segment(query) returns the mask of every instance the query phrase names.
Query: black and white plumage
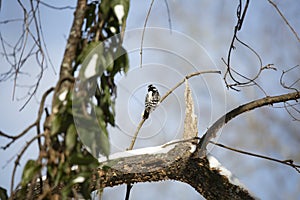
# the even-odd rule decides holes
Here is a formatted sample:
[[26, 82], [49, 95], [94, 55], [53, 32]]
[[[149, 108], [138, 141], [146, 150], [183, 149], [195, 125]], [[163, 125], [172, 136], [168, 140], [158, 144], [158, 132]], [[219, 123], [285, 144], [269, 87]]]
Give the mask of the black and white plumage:
[[148, 87], [148, 92], [145, 99], [145, 109], [143, 114], [143, 118], [146, 119], [148, 119], [149, 115], [152, 111], [154, 111], [158, 104], [160, 100], [160, 95], [156, 87], [151, 84]]

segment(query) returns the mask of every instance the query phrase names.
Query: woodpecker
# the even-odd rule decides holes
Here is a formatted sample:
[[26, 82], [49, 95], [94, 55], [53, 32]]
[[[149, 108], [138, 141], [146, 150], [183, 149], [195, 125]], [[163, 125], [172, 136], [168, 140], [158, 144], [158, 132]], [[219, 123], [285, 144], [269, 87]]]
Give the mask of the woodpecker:
[[145, 109], [143, 115], [143, 119], [148, 119], [150, 112], [154, 111], [154, 110], [157, 106], [160, 100], [160, 95], [156, 87], [151, 84], [149, 85], [148, 86], [148, 92], [145, 99]]

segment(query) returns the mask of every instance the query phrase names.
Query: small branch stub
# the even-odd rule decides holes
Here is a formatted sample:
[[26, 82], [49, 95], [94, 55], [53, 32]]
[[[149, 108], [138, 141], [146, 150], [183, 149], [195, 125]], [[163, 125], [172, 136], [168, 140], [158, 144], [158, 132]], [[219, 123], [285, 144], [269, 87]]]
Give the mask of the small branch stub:
[[184, 129], [183, 138], [186, 139], [193, 138], [198, 136], [198, 129], [197, 125], [198, 121], [197, 117], [194, 112], [194, 103], [192, 97], [192, 92], [189, 86], [188, 81], [186, 78], [185, 83], [185, 87], [186, 85], [185, 92], [185, 106], [186, 104], [185, 114]]

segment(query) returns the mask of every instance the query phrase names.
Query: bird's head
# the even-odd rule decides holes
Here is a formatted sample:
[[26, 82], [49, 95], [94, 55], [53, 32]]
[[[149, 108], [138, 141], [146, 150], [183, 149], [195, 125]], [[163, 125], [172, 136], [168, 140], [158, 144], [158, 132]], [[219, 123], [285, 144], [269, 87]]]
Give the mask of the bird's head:
[[148, 86], [148, 91], [157, 91], [156, 87], [155, 87], [151, 84], [149, 85]]

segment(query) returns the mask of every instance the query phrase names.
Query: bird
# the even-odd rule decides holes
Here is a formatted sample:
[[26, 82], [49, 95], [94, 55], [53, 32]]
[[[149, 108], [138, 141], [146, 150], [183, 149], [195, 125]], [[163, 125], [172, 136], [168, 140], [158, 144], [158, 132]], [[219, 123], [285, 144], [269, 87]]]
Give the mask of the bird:
[[145, 109], [142, 116], [144, 120], [148, 119], [150, 113], [153, 112], [158, 105], [161, 97], [160, 96], [159, 92], [157, 88], [151, 84], [149, 85], [148, 86], [148, 91], [145, 100]]

